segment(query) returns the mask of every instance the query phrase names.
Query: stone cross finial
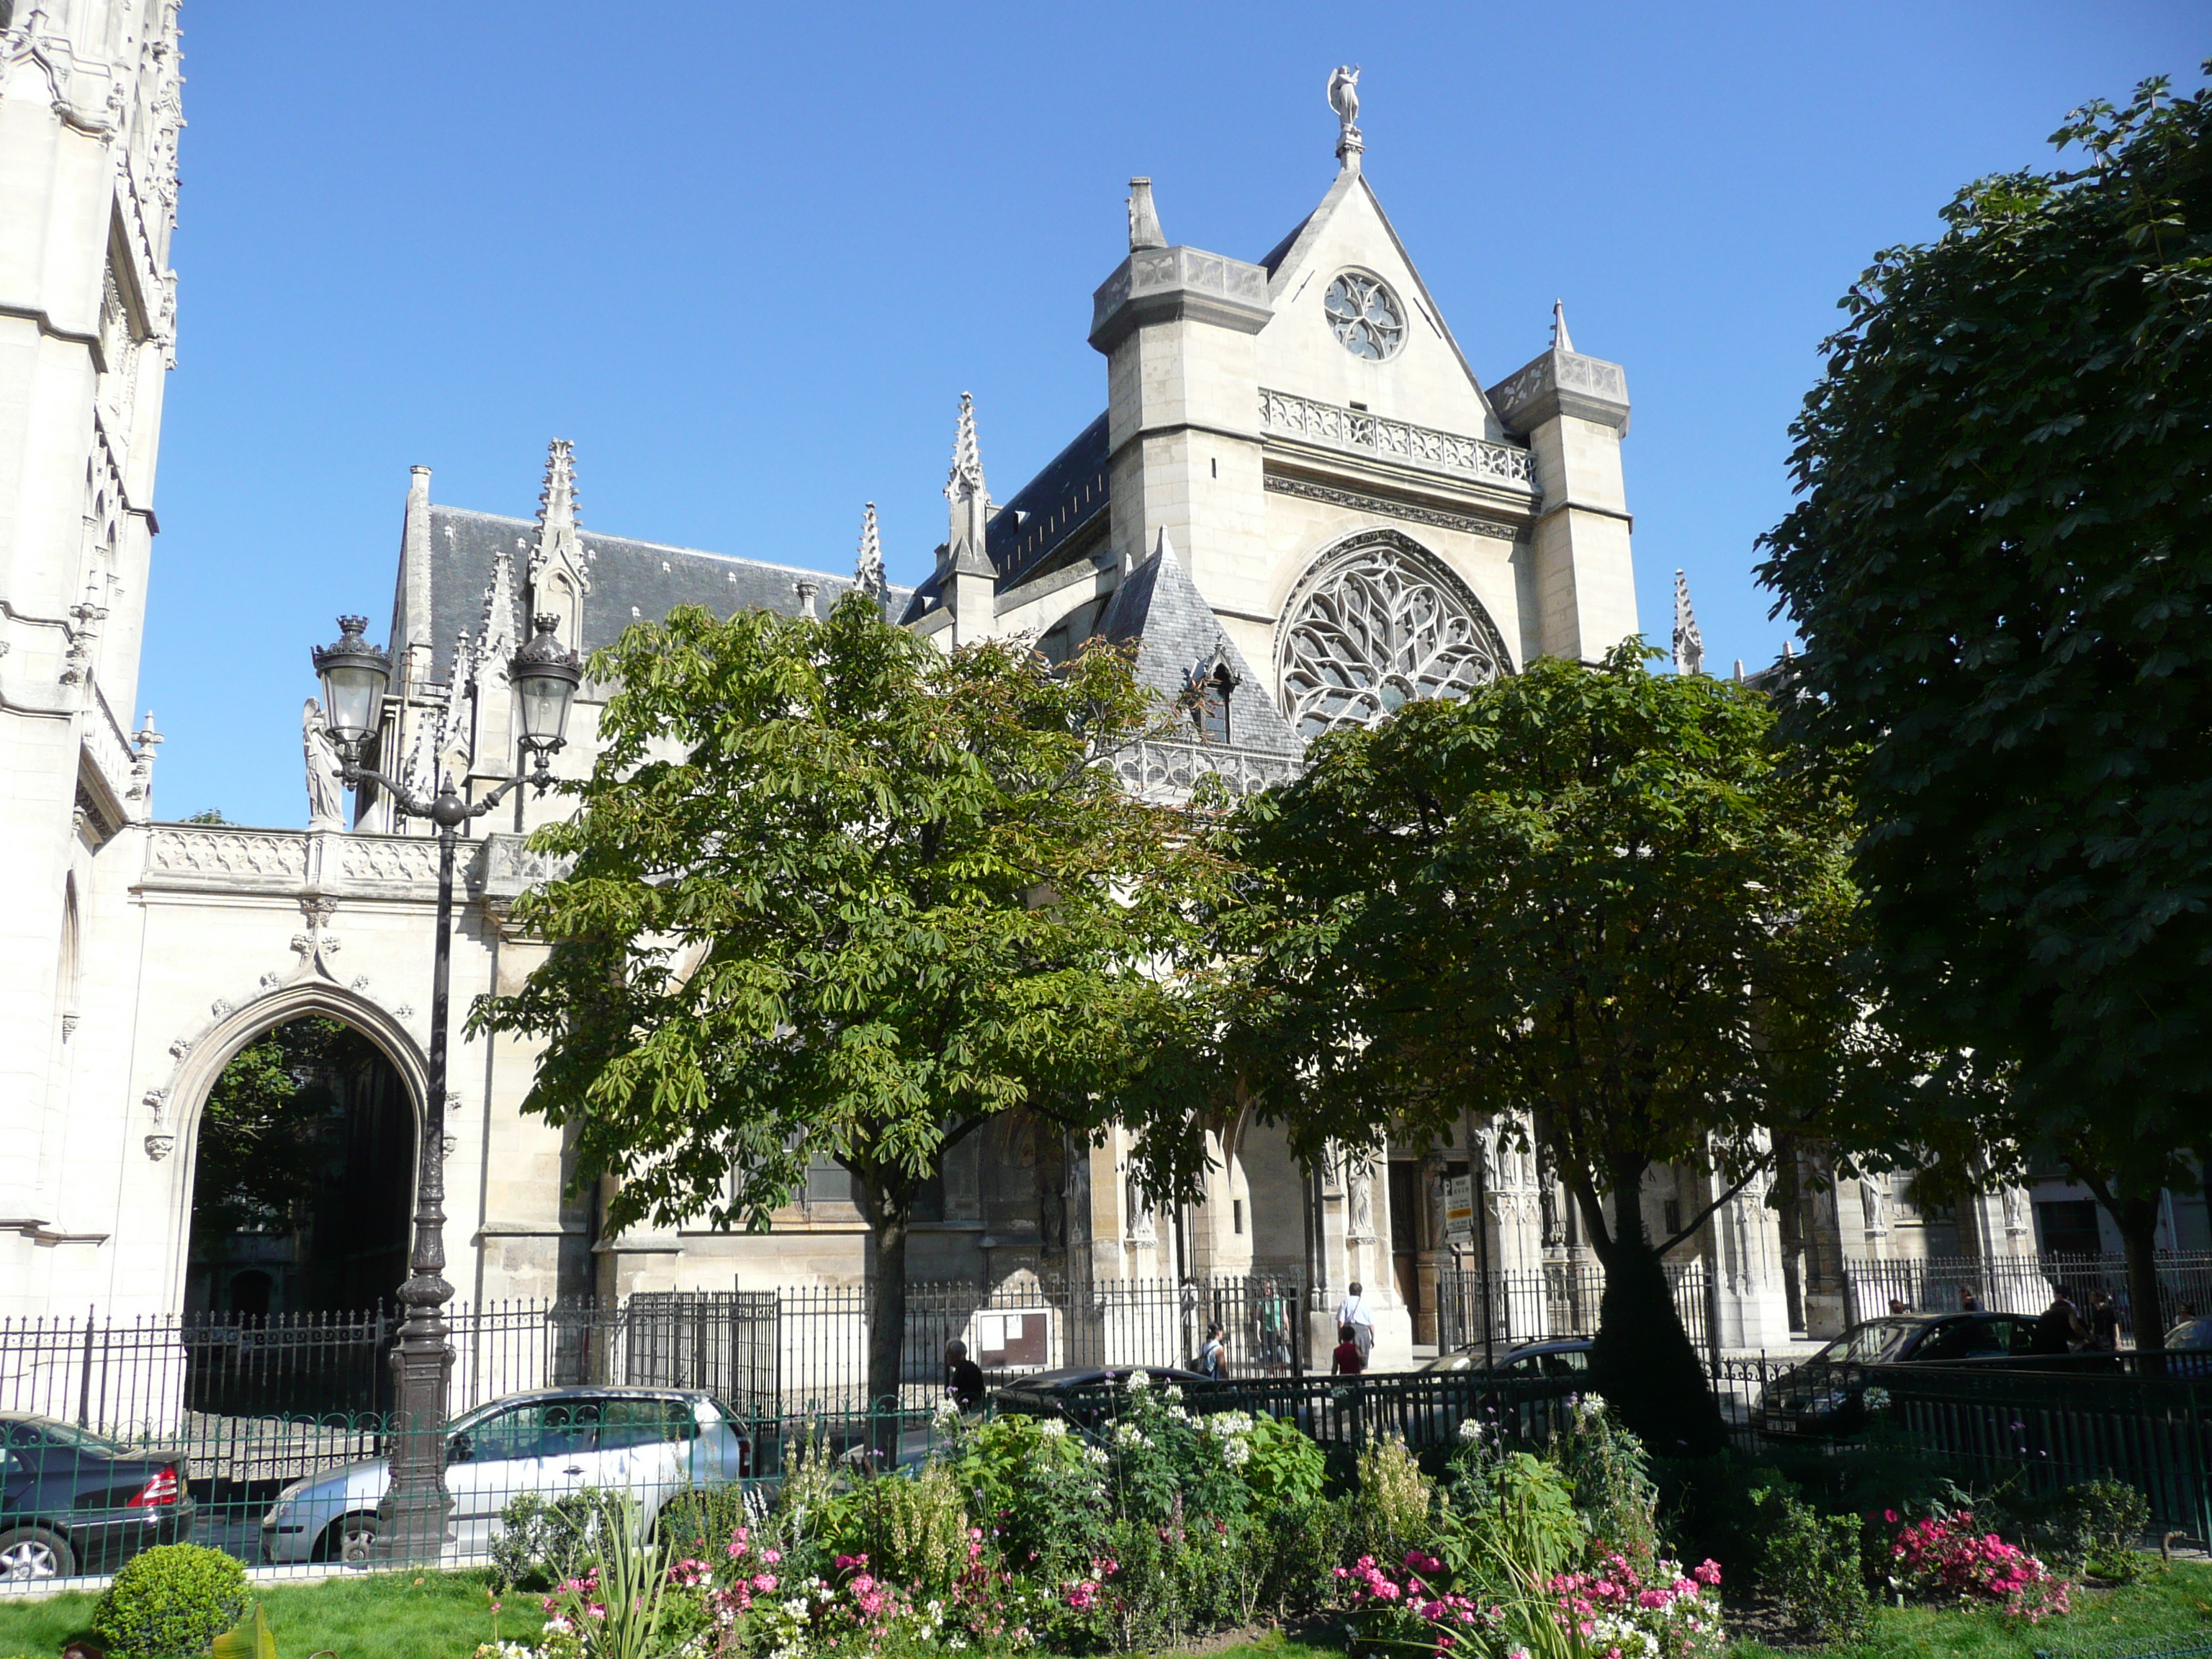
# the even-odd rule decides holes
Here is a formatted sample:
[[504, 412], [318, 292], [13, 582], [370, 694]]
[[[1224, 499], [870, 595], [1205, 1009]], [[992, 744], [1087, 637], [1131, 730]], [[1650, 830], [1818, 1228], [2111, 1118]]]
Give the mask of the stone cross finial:
[[872, 501], [866, 503], [855, 572], [855, 586], [881, 605], [888, 599], [888, 584], [881, 548], [876, 505]]
[[1677, 568], [1674, 584], [1674, 621], [1673, 640], [1674, 665], [1678, 675], [1696, 675], [1703, 672], [1703, 641], [1692, 609], [1685, 572]]
[[1129, 247], [1132, 252], [1164, 248], [1168, 246], [1154, 202], [1150, 178], [1139, 176], [1130, 179], [1130, 195], [1127, 200]]

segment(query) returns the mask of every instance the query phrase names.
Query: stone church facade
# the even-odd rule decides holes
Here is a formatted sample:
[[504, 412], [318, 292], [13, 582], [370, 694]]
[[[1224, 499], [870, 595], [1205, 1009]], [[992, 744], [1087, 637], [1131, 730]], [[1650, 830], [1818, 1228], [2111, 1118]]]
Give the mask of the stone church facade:
[[[552, 614], [563, 642], [587, 651], [679, 603], [818, 614], [855, 587], [941, 645], [1018, 633], [1058, 657], [1097, 635], [1133, 646], [1145, 681], [1192, 718], [1186, 736], [1139, 745], [1119, 762], [1129, 787], [1173, 796], [1210, 772], [1245, 790], [1290, 778], [1313, 734], [1516, 671], [1538, 654], [1591, 660], [1638, 628], [1620, 449], [1631, 414], [1625, 370], [1577, 349], [1556, 312], [1548, 343], [1491, 383], [1477, 376], [1368, 179], [1355, 100], [1342, 100], [1334, 173], [1314, 210], [1257, 261], [1169, 240], [1148, 179], [1131, 184], [1128, 254], [1093, 293], [1090, 342], [1103, 358], [1104, 411], [1003, 501], [987, 483], [983, 418], [963, 396], [956, 422], [945, 542], [914, 590], [888, 584], [871, 506], [849, 574], [666, 546], [586, 528], [569, 446], [552, 444], [535, 520], [435, 502], [429, 468], [416, 467], [405, 498], [389, 637], [396, 670], [378, 756], [419, 783], [448, 763], [486, 792], [511, 773], [515, 750], [503, 667], [530, 616]], [[285, 1021], [319, 1012], [354, 1025], [386, 1056], [416, 1111], [423, 1098], [436, 856], [426, 827], [365, 787], [347, 824], [324, 812], [302, 830], [163, 823], [153, 812], [153, 721], [131, 733], [163, 368], [173, 348], [177, 42], [175, 0], [79, 0], [63, 29], [34, 9], [0, 34], [0, 222], [43, 228], [0, 238], [0, 765], [6, 772], [0, 1139], [21, 1152], [0, 1162], [0, 1314], [227, 1305], [222, 1273], [190, 1255], [195, 1141], [210, 1085], [240, 1048]], [[1094, 1148], [1015, 1116], [949, 1156], [910, 1249], [915, 1276], [1000, 1282], [1021, 1273], [1100, 1281], [1281, 1273], [1312, 1287], [1316, 1330], [1350, 1281], [1367, 1286], [1383, 1364], [1436, 1338], [1438, 1273], [1471, 1257], [1444, 1234], [1449, 1154], [1301, 1167], [1265, 1125], [1228, 1132], [1204, 1204], [1158, 1211], [1125, 1180], [1119, 1140]], [[521, 791], [465, 854], [456, 931], [447, 1142], [448, 1273], [462, 1300], [857, 1283], [866, 1272], [865, 1231], [840, 1171], [817, 1170], [767, 1235], [602, 1229], [599, 1194], [571, 1194], [562, 1133], [518, 1111], [533, 1072], [530, 1046], [459, 1030], [476, 994], [515, 988], [541, 954], [509, 921], [513, 898], [544, 872], [521, 840], [547, 804]], [[1722, 1206], [1695, 1244], [1729, 1346], [1773, 1346], [1838, 1322], [1841, 1252], [1887, 1248], [1829, 1194], [1778, 1216], [1758, 1183]], [[1485, 1146], [1486, 1252], [1509, 1271], [1580, 1259], [1573, 1215], [1526, 1153]], [[2014, 1255], [2034, 1249], [2024, 1205], [1993, 1200], [1953, 1220], [1960, 1249]], [[1712, 1177], [1683, 1170], [1654, 1179], [1651, 1221], [1706, 1206]], [[605, 688], [585, 687], [556, 772], [586, 771]]]

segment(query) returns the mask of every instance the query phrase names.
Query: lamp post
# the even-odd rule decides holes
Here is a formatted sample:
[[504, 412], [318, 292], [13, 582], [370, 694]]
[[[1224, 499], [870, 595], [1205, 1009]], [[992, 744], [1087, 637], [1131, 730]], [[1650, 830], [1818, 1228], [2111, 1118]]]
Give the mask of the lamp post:
[[341, 641], [312, 653], [322, 685], [327, 732], [343, 758], [342, 778], [349, 789], [372, 779], [384, 787], [408, 815], [427, 817], [438, 827], [440, 857], [427, 1091], [418, 1152], [417, 1194], [410, 1278], [397, 1291], [404, 1311], [392, 1361], [398, 1385], [398, 1424], [391, 1442], [390, 1482], [378, 1509], [375, 1553], [391, 1560], [435, 1559], [447, 1534], [444, 1410], [453, 1358], [441, 1309], [453, 1293], [445, 1279], [443, 1163], [453, 877], [458, 833], [463, 824], [491, 811], [519, 785], [527, 781], [542, 795], [551, 781], [550, 757], [563, 747], [568, 717], [581, 678], [581, 661], [556, 640], [556, 617], [535, 617], [536, 634], [509, 664], [523, 752], [536, 756], [532, 773], [519, 770], [485, 798], [472, 803], [456, 792], [449, 775], [441, 776], [435, 795], [426, 799], [389, 775], [359, 763], [362, 747], [377, 731], [392, 665], [388, 653], [365, 642], [366, 617], [340, 617]]

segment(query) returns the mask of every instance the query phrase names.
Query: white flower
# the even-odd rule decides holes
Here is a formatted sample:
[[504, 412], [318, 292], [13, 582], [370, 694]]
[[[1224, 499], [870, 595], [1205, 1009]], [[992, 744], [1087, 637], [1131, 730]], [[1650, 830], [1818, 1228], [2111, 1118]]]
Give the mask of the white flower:
[[1863, 1400], [1867, 1410], [1879, 1412], [1888, 1409], [1891, 1404], [1891, 1396], [1886, 1389], [1876, 1385], [1869, 1387], [1864, 1390]]
[[1044, 1419], [1038, 1422], [1037, 1431], [1045, 1437], [1056, 1439], [1063, 1437], [1067, 1429], [1065, 1422], [1056, 1419]]
[[1241, 1468], [1249, 1462], [1251, 1455], [1251, 1449], [1249, 1442], [1242, 1438], [1231, 1438], [1224, 1442], [1222, 1450], [1224, 1462], [1232, 1468]]
[[1462, 1421], [1457, 1431], [1457, 1437], [1462, 1443], [1471, 1443], [1480, 1441], [1486, 1431], [1484, 1425], [1477, 1419], [1470, 1418]]
[[1130, 1391], [1142, 1391], [1150, 1388], [1152, 1381], [1148, 1372], [1142, 1370], [1133, 1370], [1126, 1374], [1125, 1385]]
[[933, 1429], [940, 1433], [948, 1432], [957, 1425], [962, 1416], [960, 1405], [957, 1398], [948, 1395], [938, 1403], [933, 1415]]
[[781, 1603], [781, 1609], [787, 1616], [794, 1620], [803, 1620], [807, 1616], [810, 1606], [808, 1597], [799, 1595]]
[[1086, 1460], [1094, 1465], [1103, 1466], [1109, 1462], [1109, 1455], [1103, 1449], [1094, 1446], [1085, 1446], [1084, 1454]]

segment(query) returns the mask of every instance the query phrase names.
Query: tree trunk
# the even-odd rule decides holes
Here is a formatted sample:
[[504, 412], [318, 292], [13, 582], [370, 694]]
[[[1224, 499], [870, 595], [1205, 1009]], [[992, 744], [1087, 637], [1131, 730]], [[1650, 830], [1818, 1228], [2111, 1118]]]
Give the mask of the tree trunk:
[[1639, 1200], [1643, 1168], [1613, 1171], [1615, 1221], [1608, 1230], [1595, 1189], [1586, 1187], [1577, 1194], [1595, 1249], [1606, 1269], [1606, 1283], [1590, 1359], [1593, 1384], [1654, 1455], [1704, 1457], [1724, 1448], [1726, 1432], [1703, 1368], [1680, 1317], [1659, 1257], [1644, 1225]]
[[[2157, 1194], [2149, 1197], [2122, 1196], [2112, 1212], [2123, 1237], [2135, 1347], [2140, 1350], [2160, 1349], [2169, 1319], [2162, 1301], [2156, 1256], [2156, 1233], [2160, 1206]], [[2163, 1374], [2162, 1364], [2147, 1360], [2145, 1368]]]
[[893, 1468], [897, 1462], [900, 1391], [907, 1295], [906, 1256], [911, 1212], [911, 1194], [869, 1191], [866, 1213], [872, 1231], [873, 1257], [869, 1286], [869, 1322], [867, 1391], [871, 1416], [869, 1442], [880, 1468]]

